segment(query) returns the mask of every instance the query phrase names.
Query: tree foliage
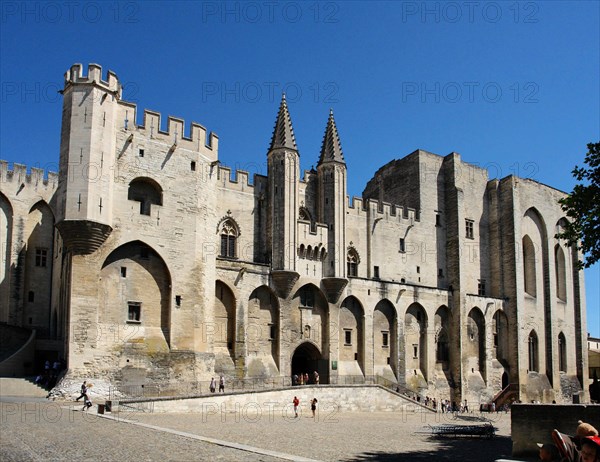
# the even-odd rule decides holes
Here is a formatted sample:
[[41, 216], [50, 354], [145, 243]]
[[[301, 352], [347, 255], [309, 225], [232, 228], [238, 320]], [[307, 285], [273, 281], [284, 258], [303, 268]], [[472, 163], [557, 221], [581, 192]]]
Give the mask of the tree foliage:
[[583, 254], [586, 260], [577, 262], [579, 268], [588, 268], [600, 259], [600, 142], [587, 144], [588, 151], [583, 162], [588, 166], [582, 167], [577, 166], [573, 169], [572, 173], [578, 183], [569, 195], [559, 200], [559, 202], [569, 221], [556, 237], [565, 240], [567, 245], [575, 245]]

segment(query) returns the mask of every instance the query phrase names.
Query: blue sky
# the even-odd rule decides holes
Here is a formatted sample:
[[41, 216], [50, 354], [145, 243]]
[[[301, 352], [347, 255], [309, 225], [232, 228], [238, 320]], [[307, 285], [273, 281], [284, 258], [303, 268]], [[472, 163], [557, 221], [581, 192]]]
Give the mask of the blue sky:
[[[518, 174], [569, 192], [573, 188], [572, 168], [583, 161], [587, 143], [600, 140], [600, 2], [428, 2], [414, 1], [392, 2], [136, 2], [5, 2], [0, 3], [0, 78], [1, 84], [0, 159], [56, 170], [58, 160], [62, 101], [59, 94], [64, 72], [73, 64], [94, 62], [114, 71], [125, 85], [124, 98], [137, 103], [139, 110], [148, 109], [198, 122], [219, 135], [222, 163], [254, 173], [266, 173], [266, 154], [282, 89], [286, 91], [303, 168], [316, 164], [329, 109], [333, 108], [348, 168], [348, 194], [359, 196], [374, 172], [385, 163], [420, 148], [442, 155], [458, 151], [464, 160], [487, 168], [491, 178]], [[589, 333], [600, 338], [600, 265], [586, 271]]]

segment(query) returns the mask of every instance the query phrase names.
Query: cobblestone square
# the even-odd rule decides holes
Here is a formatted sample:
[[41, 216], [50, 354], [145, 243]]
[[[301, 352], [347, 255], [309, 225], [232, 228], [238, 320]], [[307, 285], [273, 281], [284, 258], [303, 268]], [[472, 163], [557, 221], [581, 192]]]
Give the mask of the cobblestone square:
[[318, 412], [313, 420], [309, 409], [302, 408], [298, 419], [285, 410], [266, 410], [162, 414], [123, 412], [100, 416], [93, 412], [83, 413], [79, 403], [33, 400], [1, 402], [0, 460], [5, 461], [38, 460], [55, 461], [71, 460], [86, 461], [179, 461], [202, 460], [253, 461], [299, 460], [344, 461], [417, 461], [426, 460], [484, 462], [511, 456], [510, 414], [482, 414], [491, 420], [497, 430], [495, 438], [431, 438], [430, 426], [445, 424], [472, 424], [479, 414], [450, 415], [425, 412], [412, 413], [374, 412]]

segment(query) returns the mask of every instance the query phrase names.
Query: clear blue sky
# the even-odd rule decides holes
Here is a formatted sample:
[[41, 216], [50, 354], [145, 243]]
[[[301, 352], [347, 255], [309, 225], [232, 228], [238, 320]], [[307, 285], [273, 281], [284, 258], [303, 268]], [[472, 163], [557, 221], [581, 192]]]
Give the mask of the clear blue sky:
[[[286, 91], [303, 167], [307, 169], [316, 163], [329, 109], [333, 107], [348, 167], [349, 195], [358, 195], [379, 166], [419, 148], [443, 155], [455, 150], [466, 161], [487, 167], [492, 178], [516, 173], [569, 192], [574, 184], [570, 171], [583, 161], [586, 143], [599, 140], [600, 124], [599, 2], [335, 2], [118, 2], [26, 2], [6, 1], [1, 3], [1, 108], [0, 157], [11, 162], [56, 169], [59, 152], [62, 77], [71, 64], [95, 62], [116, 72], [125, 85], [124, 98], [137, 103], [140, 110], [150, 109], [200, 123], [220, 136], [220, 160], [232, 167], [265, 174], [267, 150], [282, 89]], [[600, 338], [599, 265], [586, 271], [589, 333]]]

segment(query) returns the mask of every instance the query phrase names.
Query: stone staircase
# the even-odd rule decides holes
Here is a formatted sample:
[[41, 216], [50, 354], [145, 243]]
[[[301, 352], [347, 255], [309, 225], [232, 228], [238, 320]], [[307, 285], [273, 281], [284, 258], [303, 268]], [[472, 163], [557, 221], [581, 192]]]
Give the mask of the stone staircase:
[[495, 405], [495, 409], [499, 409], [505, 404], [509, 404], [513, 402], [518, 399], [519, 393], [519, 389], [518, 384], [510, 384], [495, 395], [492, 401]]
[[24, 378], [0, 378], [0, 399], [7, 396], [18, 397], [31, 397], [44, 398], [48, 395], [48, 391], [32, 382], [32, 379]]

